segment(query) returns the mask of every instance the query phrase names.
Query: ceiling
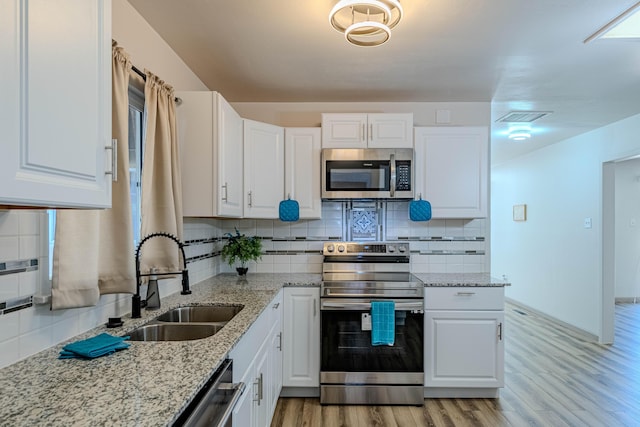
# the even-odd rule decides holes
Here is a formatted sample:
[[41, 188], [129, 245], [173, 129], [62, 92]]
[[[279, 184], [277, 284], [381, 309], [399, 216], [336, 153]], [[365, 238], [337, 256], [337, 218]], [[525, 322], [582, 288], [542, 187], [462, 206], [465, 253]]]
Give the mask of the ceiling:
[[[210, 89], [220, 91], [230, 102], [397, 102], [476, 101], [492, 103], [492, 163], [496, 164], [538, 148], [599, 127], [640, 112], [640, 45], [637, 41], [601, 40], [583, 43], [586, 38], [637, 2], [633, 0], [401, 0], [406, 16], [392, 32], [391, 40], [382, 46], [365, 48], [352, 46], [328, 24], [328, 14], [337, 0], [128, 0]], [[508, 126], [495, 121], [511, 110], [540, 110], [554, 112], [534, 122], [532, 139], [522, 143], [510, 142], [505, 134]]]

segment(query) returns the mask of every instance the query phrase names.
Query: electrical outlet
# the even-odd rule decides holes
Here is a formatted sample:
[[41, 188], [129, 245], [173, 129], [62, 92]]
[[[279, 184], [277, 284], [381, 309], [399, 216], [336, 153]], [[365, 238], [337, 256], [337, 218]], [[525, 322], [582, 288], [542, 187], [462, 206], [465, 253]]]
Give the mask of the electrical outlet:
[[585, 229], [589, 229], [592, 228], [592, 218], [585, 218], [584, 221], [584, 227]]

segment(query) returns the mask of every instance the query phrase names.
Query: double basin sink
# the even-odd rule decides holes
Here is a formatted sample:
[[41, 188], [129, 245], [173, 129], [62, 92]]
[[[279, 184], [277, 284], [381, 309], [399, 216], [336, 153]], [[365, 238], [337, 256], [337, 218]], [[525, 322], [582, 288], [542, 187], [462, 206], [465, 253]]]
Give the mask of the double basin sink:
[[128, 334], [130, 341], [176, 341], [195, 340], [209, 337], [215, 334], [235, 316], [243, 307], [242, 305], [213, 305], [211, 306], [188, 306], [175, 308], [157, 317], [150, 323], [137, 328]]

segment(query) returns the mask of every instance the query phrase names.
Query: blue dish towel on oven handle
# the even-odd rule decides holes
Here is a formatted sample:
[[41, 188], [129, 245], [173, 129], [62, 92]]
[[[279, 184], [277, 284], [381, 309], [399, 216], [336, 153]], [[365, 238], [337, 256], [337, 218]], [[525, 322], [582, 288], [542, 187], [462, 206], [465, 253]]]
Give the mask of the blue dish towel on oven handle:
[[372, 330], [371, 334], [373, 347], [383, 345], [393, 346], [395, 341], [395, 303], [392, 301], [371, 301], [371, 312]]

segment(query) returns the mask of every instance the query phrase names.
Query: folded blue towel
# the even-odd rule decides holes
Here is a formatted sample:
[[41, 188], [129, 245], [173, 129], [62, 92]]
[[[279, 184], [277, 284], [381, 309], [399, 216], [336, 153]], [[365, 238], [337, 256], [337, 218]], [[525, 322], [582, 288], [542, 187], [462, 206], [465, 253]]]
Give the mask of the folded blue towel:
[[371, 301], [372, 339], [372, 345], [375, 346], [384, 345], [393, 346], [395, 339], [395, 303], [392, 301]]
[[116, 337], [106, 333], [102, 333], [94, 337], [87, 339], [74, 342], [64, 346], [59, 355], [59, 359], [76, 358], [94, 358], [114, 353], [114, 352], [128, 348], [131, 344], [123, 342], [130, 337]]

